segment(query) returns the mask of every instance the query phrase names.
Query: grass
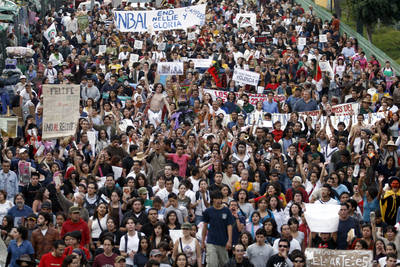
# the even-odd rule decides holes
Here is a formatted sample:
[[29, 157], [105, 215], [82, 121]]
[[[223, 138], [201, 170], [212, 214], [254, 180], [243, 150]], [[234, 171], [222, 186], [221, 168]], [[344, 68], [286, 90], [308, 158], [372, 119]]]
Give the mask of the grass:
[[[400, 64], [400, 31], [392, 27], [384, 26], [380, 25], [379, 27], [375, 26], [372, 37], [372, 43], [384, 52], [395, 61]], [[342, 15], [341, 20], [355, 30], [356, 30], [356, 23], [354, 19], [347, 15], [348, 10], [346, 5], [342, 5]], [[363, 37], [367, 38], [366, 30], [364, 26]]]

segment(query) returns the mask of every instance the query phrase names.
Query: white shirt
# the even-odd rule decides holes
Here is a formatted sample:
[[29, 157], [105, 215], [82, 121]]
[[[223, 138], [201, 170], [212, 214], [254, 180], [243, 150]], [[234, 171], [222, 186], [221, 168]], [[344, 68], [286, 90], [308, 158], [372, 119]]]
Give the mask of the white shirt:
[[[301, 247], [299, 243], [296, 239], [293, 238], [290, 242], [290, 244], [289, 253], [293, 252], [296, 248], [297, 249], [301, 251]], [[278, 253], [278, 247], [280, 239], [280, 238], [275, 240], [273, 245], [274, 253]], [[121, 240], [122, 242], [122, 239]]]
[[[168, 192], [166, 188], [164, 188], [157, 192], [156, 196], [160, 197], [163, 202], [166, 203], [167, 203], [168, 199], [168, 194], [169, 196], [170, 192]], [[172, 190], [173, 193], [177, 194], [180, 192], [174, 188]]]
[[[138, 232], [135, 231], [135, 233], [132, 237], [131, 235], [127, 234], [121, 237], [120, 242], [120, 248], [119, 246], [120, 251], [125, 252], [128, 254], [132, 251], [133, 251], [136, 253], [138, 251], [139, 243], [139, 239]], [[126, 259], [126, 264], [129, 265], [133, 265], [133, 258], [128, 256]], [[128, 242], [127, 246], [126, 245], [126, 237], [127, 235]], [[125, 251], [125, 247], [128, 247], [127, 248], [127, 251]]]

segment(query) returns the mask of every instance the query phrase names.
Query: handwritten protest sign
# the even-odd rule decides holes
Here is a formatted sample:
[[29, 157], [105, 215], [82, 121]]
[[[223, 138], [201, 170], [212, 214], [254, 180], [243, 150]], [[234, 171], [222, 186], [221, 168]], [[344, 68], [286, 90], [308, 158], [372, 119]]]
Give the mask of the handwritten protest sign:
[[212, 64], [212, 60], [211, 58], [207, 59], [191, 58], [187, 59], [194, 62], [194, 67], [197, 68], [209, 68]]
[[[209, 93], [211, 96], [213, 100], [216, 100], [219, 96], [225, 102], [227, 98], [229, 92], [220, 90], [208, 89], [203, 89], [204, 93]], [[255, 104], [260, 101], [262, 102], [266, 100], [267, 99], [267, 95], [266, 94], [262, 94], [246, 93], [249, 97], [249, 103], [253, 105], [257, 105]], [[275, 95], [273, 99], [277, 102], [281, 102], [286, 100], [286, 97], [283, 95]], [[235, 92], [237, 98], [239, 97], [239, 93]]]
[[129, 61], [132, 62], [138, 62], [139, 60], [139, 56], [140, 55], [136, 54], [131, 53], [130, 56]]
[[159, 62], [157, 66], [157, 71], [159, 75], [183, 75], [183, 62]]
[[328, 249], [310, 248], [306, 248], [305, 254], [307, 261], [307, 266], [314, 267], [367, 267], [371, 267], [373, 258], [372, 250], [334, 250]]
[[47, 84], [43, 86], [43, 94], [44, 98], [43, 103], [43, 128], [42, 135], [43, 139], [55, 138], [68, 136], [76, 134], [75, 133], [79, 116], [80, 86], [71, 84]]
[[235, 22], [241, 28], [250, 26], [255, 27], [256, 27], [257, 22], [256, 21], [257, 18], [255, 13], [240, 13], [236, 15], [234, 23]]
[[245, 84], [251, 85], [253, 86], [257, 86], [259, 81], [260, 75], [260, 74], [255, 72], [247, 71], [241, 69], [235, 68], [234, 71], [232, 80]]
[[202, 26], [205, 22], [205, 15], [206, 3], [201, 5], [189, 6], [184, 8], [180, 8], [159, 10], [135, 11], [114, 11], [114, 23], [119, 31], [124, 32], [144, 32], [149, 31], [150, 28], [155, 31], [161, 31], [177, 29], [185, 29], [194, 26]]

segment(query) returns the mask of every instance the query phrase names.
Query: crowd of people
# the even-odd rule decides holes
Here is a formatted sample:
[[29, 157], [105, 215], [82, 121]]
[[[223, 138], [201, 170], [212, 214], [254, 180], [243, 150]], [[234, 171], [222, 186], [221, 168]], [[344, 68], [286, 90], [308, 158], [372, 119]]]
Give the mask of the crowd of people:
[[[32, 60], [12, 90], [1, 90], [2, 111], [21, 111], [22, 121], [15, 138], [2, 131], [0, 185], [0, 242], [7, 246], [6, 267], [71, 267], [86, 266], [103, 267], [208, 266], [212, 267], [235, 266], [275, 267], [280, 266], [307, 266], [305, 252], [307, 248], [351, 250], [372, 250], [374, 266], [400, 266], [400, 234], [398, 229], [400, 200], [399, 157], [400, 80], [389, 62], [379, 62], [375, 57], [367, 58], [355, 38], [340, 33], [340, 21], [335, 15], [328, 21], [321, 21], [311, 7], [305, 9], [291, 0], [230, 1], [208, 1], [205, 24], [188, 29], [122, 33], [113, 25], [113, 10], [155, 10], [155, 3], [137, 4], [124, 1], [115, 8], [111, 2], [101, 1], [93, 9], [65, 0], [60, 10], [53, 9], [30, 25], [30, 33], [17, 42], [11, 31], [8, 45], [19, 45], [34, 49]], [[79, 84], [81, 91], [80, 115], [75, 135], [52, 140], [43, 138], [43, 84]], [[306, 203], [340, 206], [338, 230], [332, 233], [311, 232], [304, 215]], [[261, 75], [257, 87], [233, 81], [234, 68], [255, 72]], [[158, 62], [183, 62], [184, 75], [158, 75]], [[336, 123], [334, 106], [350, 102], [357, 112], [346, 116], [350, 119]], [[185, 0], [168, 0], [165, 8], [178, 8], [199, 3]], [[236, 17], [240, 14], [256, 14], [257, 23], [244, 26]], [[213, 65], [208, 68], [196, 68], [192, 59], [210, 59]], [[57, 34], [49, 42], [43, 33], [55, 23]], [[142, 49], [134, 49], [135, 40], [143, 41]], [[276, 114], [286, 114], [287, 121], [277, 120]], [[87, 26], [77, 22], [82, 16], [88, 19]], [[138, 61], [132, 62], [130, 54], [138, 54]], [[89, 139], [93, 132], [96, 136], [94, 145]], [[321, 61], [329, 64], [328, 68], [320, 68]], [[372, 119], [374, 114], [380, 114], [380, 119]]]

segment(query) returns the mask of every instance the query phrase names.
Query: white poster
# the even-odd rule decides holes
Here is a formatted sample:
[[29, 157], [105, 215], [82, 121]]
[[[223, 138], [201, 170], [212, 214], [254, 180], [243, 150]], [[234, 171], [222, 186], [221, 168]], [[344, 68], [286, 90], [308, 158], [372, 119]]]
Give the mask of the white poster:
[[256, 20], [257, 18], [255, 13], [240, 13], [236, 15], [234, 22], [235, 23], [241, 28], [250, 26], [255, 27], [256, 27], [257, 22]]
[[88, 131], [87, 134], [90, 146], [91, 146], [91, 150], [93, 154], [94, 157], [96, 154], [96, 135], [95, 131]]
[[308, 225], [310, 228], [311, 232], [322, 233], [332, 233], [338, 231], [339, 217], [338, 213], [340, 209], [340, 205], [324, 204], [313, 204], [305, 203], [306, 210], [304, 214]]
[[245, 84], [251, 85], [253, 86], [257, 86], [259, 81], [260, 75], [260, 74], [255, 72], [247, 71], [241, 69], [235, 68], [234, 71], [232, 80]]
[[105, 54], [106, 52], [106, 50], [107, 46], [105, 45], [99, 45], [99, 53], [101, 53]]
[[140, 55], [136, 54], [131, 53], [130, 56], [129, 61], [132, 62], [138, 62], [139, 60], [139, 56]]
[[321, 35], [319, 35], [319, 42], [324, 43], [328, 42], [327, 41], [327, 35], [325, 34]]
[[57, 29], [56, 31], [55, 23], [54, 23], [43, 33], [45, 38], [46, 38], [49, 43], [53, 37], [54, 38], [55, 38], [57, 34]]
[[306, 44], [306, 38], [302, 37], [301, 36], [298, 40], [298, 45], [305, 46]]
[[159, 75], [183, 75], [183, 62], [159, 62], [157, 66], [157, 71]]
[[[218, 90], [210, 89], [203, 89], [204, 94], [205, 93], [209, 93], [214, 101], [218, 98], [221, 98], [224, 103], [227, 99], [227, 97], [229, 92], [227, 91]], [[263, 102], [267, 99], [267, 94], [263, 94], [247, 93], [249, 97], [249, 103], [253, 105], [257, 105], [255, 104], [260, 101]], [[274, 101], [279, 102], [277, 103], [284, 102], [286, 99], [285, 95], [275, 95], [274, 97]], [[235, 93], [237, 100], [240, 96], [238, 92], [235, 92]], [[284, 114], [282, 115], [286, 115], [288, 114]]]
[[190, 57], [189, 61], [193, 61], [194, 63], [195, 68], [207, 68], [211, 67], [212, 63], [212, 59], [211, 58], [207, 59], [191, 58]]
[[188, 40], [195, 40], [196, 38], [196, 33], [194, 32], [189, 32], [188, 35]]
[[205, 22], [206, 3], [201, 5], [198, 5], [181, 8], [157, 10], [137, 11], [114, 11], [114, 24], [119, 31], [124, 32], [146, 32], [150, 29], [157, 31], [161, 31], [177, 29], [184, 29], [196, 26], [202, 26]]
[[162, 51], [164, 51], [166, 47], [166, 43], [160, 43], [158, 46], [157, 50]]
[[13, 138], [17, 137], [18, 119], [18, 117], [0, 117], [0, 122], [1, 136], [7, 136]]
[[43, 87], [43, 128], [42, 135], [43, 139], [47, 139], [63, 137], [74, 135], [75, 133], [79, 117], [80, 87], [79, 85], [69, 84], [45, 84]]
[[135, 40], [134, 45], [134, 49], [139, 49], [140, 51], [143, 47], [143, 41], [139, 40]]

